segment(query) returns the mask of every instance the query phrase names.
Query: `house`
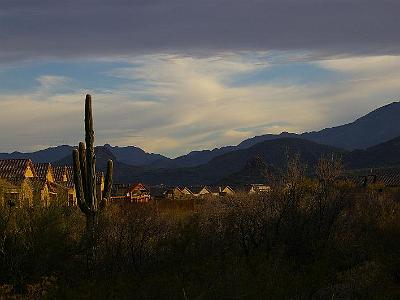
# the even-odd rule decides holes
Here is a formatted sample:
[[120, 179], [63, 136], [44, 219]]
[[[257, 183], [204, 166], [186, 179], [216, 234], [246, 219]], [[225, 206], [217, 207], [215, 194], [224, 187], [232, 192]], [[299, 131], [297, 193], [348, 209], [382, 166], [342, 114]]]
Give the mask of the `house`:
[[249, 187], [248, 193], [252, 194], [255, 193], [257, 194], [262, 193], [266, 193], [271, 191], [271, 187], [265, 184], [250, 184]]
[[[16, 205], [22, 204], [31, 206], [35, 205], [48, 206], [52, 203], [60, 202], [69, 206], [77, 206], [76, 193], [73, 180], [73, 170], [72, 166], [53, 166], [49, 163], [33, 163], [28, 159], [8, 159], [6, 160], [0, 160], [0, 179], [5, 180], [14, 186], [11, 193], [6, 194], [8, 198], [16, 199]], [[96, 172], [96, 191], [98, 199], [102, 200], [105, 184], [104, 174], [101, 172]], [[2, 195], [2, 204], [6, 201]]]
[[18, 187], [17, 187], [8, 181], [4, 179], [0, 179], [0, 207], [3, 207], [7, 205], [9, 206], [13, 206], [17, 203], [19, 195], [19, 191]]
[[207, 190], [210, 191], [210, 196], [220, 196], [222, 191], [222, 188], [219, 186], [207, 186]]
[[382, 188], [400, 188], [400, 169], [388, 169], [372, 170], [366, 174], [358, 175], [346, 176], [345, 179], [351, 182], [357, 186], [363, 187], [367, 187], [374, 186]]
[[180, 199], [186, 197], [199, 197], [220, 196], [231, 195], [235, 193], [231, 187], [227, 186], [223, 187], [219, 186], [192, 186], [190, 187], [176, 187], [168, 190], [166, 194], [167, 194], [166, 198], [176, 199]]
[[38, 189], [39, 197], [44, 206], [48, 206], [52, 203], [56, 203], [59, 199], [68, 198], [68, 188], [60, 184], [56, 183], [54, 170], [50, 163], [35, 163], [34, 168], [36, 172], [38, 178], [34, 180], [36, 188]]
[[166, 191], [165, 192], [165, 197], [169, 199], [175, 200], [177, 199], [181, 199], [185, 195], [179, 187], [173, 187], [175, 188], [171, 188]]
[[67, 205], [70, 206], [77, 206], [76, 192], [73, 180], [73, 168], [69, 166], [54, 166], [53, 169], [54, 178], [56, 183], [60, 184], [66, 188], [67, 192]]
[[235, 194], [235, 192], [230, 186], [227, 186], [223, 187], [220, 193], [221, 196], [231, 195]]
[[8, 201], [15, 201], [13, 204], [17, 206], [33, 206], [34, 196], [34, 182], [30, 179], [37, 178], [37, 177], [32, 161], [29, 159], [9, 159], [5, 160], [0, 160], [0, 179], [2, 179], [13, 186], [4, 198], [9, 198], [7, 199], [3, 199], [3, 204]]
[[39, 206], [47, 207], [51, 204], [57, 203], [59, 193], [63, 193], [59, 190], [59, 186], [53, 182], [50, 182], [46, 180], [44, 180], [38, 177], [35, 177], [30, 179], [32, 185], [34, 190], [34, 198], [33, 203], [41, 205]]
[[191, 188], [185, 187], [181, 188], [180, 189], [183, 195], [181, 196], [186, 197], [193, 197], [194, 195], [194, 193], [189, 189]]
[[[77, 206], [77, 202], [76, 193], [73, 176], [73, 166], [54, 166], [53, 169], [54, 178], [56, 183], [61, 185], [66, 188], [67, 192], [67, 206]], [[103, 172], [96, 172], [96, 193], [98, 201], [102, 201], [105, 185], [105, 178]]]
[[243, 194], [258, 194], [267, 193], [271, 191], [271, 187], [265, 184], [246, 184], [248, 185], [236, 186], [234, 189], [235, 192]]
[[199, 197], [211, 196], [212, 194], [212, 192], [210, 188], [206, 186], [194, 186], [189, 188], [192, 192], [194, 196]]
[[116, 203], [144, 203], [149, 202], [151, 198], [150, 195], [150, 191], [146, 188], [144, 184], [140, 183], [135, 183], [133, 184], [114, 184], [112, 188], [111, 202]]
[[154, 186], [148, 187], [150, 192], [151, 198], [154, 199], [161, 199], [166, 198], [166, 192], [169, 190], [165, 186], [161, 184], [161, 185]]
[[235, 191], [229, 186], [221, 187], [223, 186], [204, 186], [198, 191], [197, 195], [200, 196], [218, 196], [223, 197], [221, 196], [231, 195], [235, 193]]

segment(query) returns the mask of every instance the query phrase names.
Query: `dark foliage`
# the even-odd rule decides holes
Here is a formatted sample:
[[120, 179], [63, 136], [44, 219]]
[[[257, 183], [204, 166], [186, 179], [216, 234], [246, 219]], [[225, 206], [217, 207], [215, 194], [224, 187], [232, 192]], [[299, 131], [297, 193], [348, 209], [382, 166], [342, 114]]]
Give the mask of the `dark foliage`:
[[87, 258], [83, 241], [85, 220], [78, 210], [59, 207], [40, 209], [5, 207], [0, 214], [0, 298], [103, 299], [321, 299], [398, 299], [400, 295], [400, 214], [399, 192], [395, 190], [383, 190], [379, 187], [359, 188], [338, 180], [341, 172], [341, 163], [331, 159], [321, 159], [316, 168], [317, 180], [307, 179], [307, 169], [296, 158], [290, 161], [283, 177], [270, 193], [259, 195], [238, 195], [234, 197], [167, 201], [143, 205], [109, 206], [100, 214], [97, 226], [97, 252], [94, 270], [89, 274], [85, 265]]

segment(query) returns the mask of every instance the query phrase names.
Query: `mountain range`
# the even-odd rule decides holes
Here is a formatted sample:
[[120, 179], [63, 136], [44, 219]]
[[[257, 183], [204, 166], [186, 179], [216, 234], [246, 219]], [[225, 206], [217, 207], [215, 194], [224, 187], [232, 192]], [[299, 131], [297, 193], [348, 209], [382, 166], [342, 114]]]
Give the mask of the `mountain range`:
[[253, 137], [245, 140], [235, 146], [228, 146], [211, 150], [197, 151], [193, 151], [188, 154], [174, 159], [182, 166], [193, 166], [205, 163], [215, 157], [222, 154], [240, 149], [245, 149], [263, 141], [272, 140], [280, 138], [300, 138], [322, 144], [330, 145], [348, 150], [364, 149], [392, 139], [400, 135], [400, 102], [393, 102], [371, 112], [366, 115], [359, 118], [353, 122], [343, 125], [312, 132], [307, 132], [300, 134], [284, 132], [280, 134], [267, 134]]
[[[96, 147], [98, 169], [103, 170], [108, 159], [113, 159], [115, 163], [115, 182], [123, 182], [142, 181], [149, 184], [208, 184], [226, 181], [245, 181], [260, 180], [267, 173], [283, 167], [287, 160], [287, 156], [300, 155], [302, 161], [311, 166], [323, 155], [335, 154], [342, 157], [346, 167], [352, 169], [400, 166], [400, 102], [394, 102], [375, 110], [351, 123], [318, 131], [299, 134], [284, 132], [280, 134], [267, 134], [247, 139], [235, 146], [227, 146], [211, 150], [193, 151], [185, 155], [171, 159], [160, 154], [148, 153], [135, 146], [122, 147], [107, 145]], [[63, 145], [29, 153], [14, 152], [10, 153], [0, 153], [0, 159], [15, 158], [29, 158], [36, 162], [50, 162], [56, 164], [70, 164], [73, 146]]]

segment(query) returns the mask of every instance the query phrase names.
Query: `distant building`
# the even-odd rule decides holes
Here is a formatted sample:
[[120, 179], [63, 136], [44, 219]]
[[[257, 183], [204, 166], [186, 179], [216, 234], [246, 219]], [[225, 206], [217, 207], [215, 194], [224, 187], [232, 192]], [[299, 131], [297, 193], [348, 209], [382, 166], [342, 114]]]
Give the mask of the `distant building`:
[[114, 184], [112, 188], [111, 201], [113, 203], [144, 203], [149, 202], [151, 198], [150, 191], [146, 188], [144, 184], [140, 183], [136, 183], [132, 184]]
[[[0, 205], [11, 201], [9, 200], [14, 198], [15, 205], [20, 206], [24, 205], [33, 206], [37, 205], [46, 207], [52, 204], [75, 206], [77, 205], [76, 193], [73, 180], [73, 168], [70, 166], [53, 166], [49, 163], [34, 163], [29, 159], [8, 159], [6, 160], [0, 160], [0, 179], [7, 183], [7, 191], [0, 192]], [[96, 190], [98, 201], [102, 200], [104, 189], [104, 174], [101, 172], [96, 172]]]
[[351, 182], [357, 186], [364, 187], [376, 186], [380, 186], [380, 188], [400, 188], [400, 169], [381, 169], [377, 170], [371, 170], [367, 173], [359, 175], [346, 176], [342, 178]]
[[185, 193], [180, 189], [182, 188], [176, 187], [172, 187], [174, 188], [167, 189], [164, 194], [166, 198], [174, 200], [183, 198], [185, 195]]
[[5, 192], [5, 195], [3, 195], [2, 204], [4, 204], [13, 202], [13, 205], [18, 206], [34, 206], [34, 197], [38, 195], [35, 191], [37, 175], [34, 168], [32, 161], [28, 159], [8, 159], [6, 160], [0, 160], [0, 179], [2, 179], [13, 186], [12, 190]]
[[271, 191], [271, 187], [265, 184], [250, 184], [249, 187], [249, 192], [250, 194], [255, 193], [259, 194], [260, 193], [267, 193]]
[[226, 187], [222, 188], [222, 190], [220, 194], [222, 193], [222, 196], [231, 195], [235, 194], [235, 191], [229, 186], [224, 186]]
[[63, 193], [67, 194], [67, 189], [64, 187], [56, 183], [53, 169], [51, 163], [35, 163], [34, 168], [36, 172], [38, 178], [33, 179], [40, 195], [40, 199], [44, 206], [48, 206], [52, 203], [56, 203], [58, 196], [58, 193], [61, 198]]
[[4, 184], [7, 185], [7, 189], [4, 192], [2, 198], [2, 205], [7, 204], [11, 204], [17, 206], [33, 206], [33, 198], [34, 190], [33, 183], [30, 179], [37, 177], [36, 173], [34, 169], [32, 161], [28, 159], [9, 159], [7, 160], [0, 160], [0, 178], [4, 180]]
[[184, 188], [180, 188], [181, 192], [182, 192], [183, 196], [189, 197], [193, 197], [194, 195], [192, 191], [187, 187], [182, 187]]
[[63, 185], [67, 190], [67, 205], [70, 206], [77, 206], [76, 192], [73, 179], [73, 168], [70, 166], [54, 166], [53, 169], [54, 176], [56, 183]]
[[214, 196], [222, 196], [231, 195], [235, 193], [235, 191], [231, 187], [227, 186], [222, 187], [220, 186], [191, 186], [189, 187], [176, 187], [169, 190], [169, 198], [179, 199], [185, 197], [201, 197], [199, 198]]

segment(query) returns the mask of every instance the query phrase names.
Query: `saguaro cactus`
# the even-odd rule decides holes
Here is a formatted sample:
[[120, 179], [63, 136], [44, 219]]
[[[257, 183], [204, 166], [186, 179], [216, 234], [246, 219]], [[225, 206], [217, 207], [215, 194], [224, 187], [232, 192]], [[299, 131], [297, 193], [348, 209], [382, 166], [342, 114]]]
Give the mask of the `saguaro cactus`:
[[90, 252], [88, 258], [93, 264], [95, 256], [95, 226], [97, 222], [97, 216], [100, 209], [104, 207], [105, 203], [110, 197], [112, 182], [113, 164], [112, 160], [108, 160], [105, 182], [105, 187], [102, 199], [97, 199], [96, 188], [96, 172], [95, 167], [96, 159], [94, 149], [94, 135], [92, 111], [92, 101], [90, 95], [86, 95], [85, 104], [85, 139], [86, 145], [82, 142], [79, 143], [79, 148], [73, 150], [73, 159], [74, 181], [78, 205], [81, 210], [86, 216], [86, 229]]

